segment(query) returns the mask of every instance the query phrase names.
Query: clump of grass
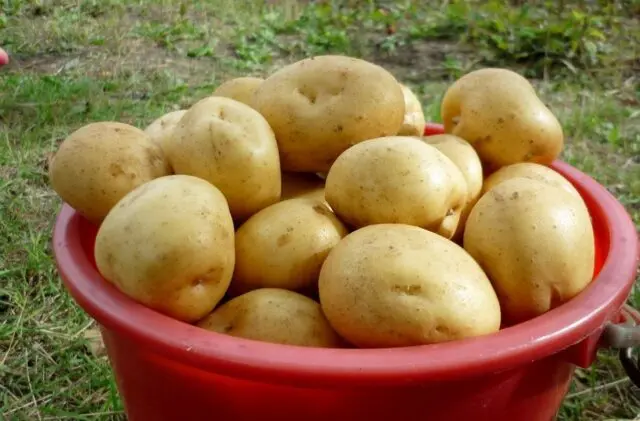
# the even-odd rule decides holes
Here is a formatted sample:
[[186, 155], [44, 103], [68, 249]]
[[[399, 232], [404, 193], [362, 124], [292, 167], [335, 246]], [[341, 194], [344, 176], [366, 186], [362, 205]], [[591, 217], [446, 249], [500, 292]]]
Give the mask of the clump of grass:
[[401, 14], [405, 17], [410, 14], [420, 15], [420, 24], [407, 26], [398, 24], [400, 34], [395, 37], [406, 43], [427, 39], [460, 40], [480, 53], [480, 62], [485, 65], [502, 65], [506, 63], [526, 65], [526, 75], [539, 78], [547, 72], [562, 70], [574, 77], [581, 71], [593, 71], [612, 68], [626, 68], [628, 75], [637, 69], [638, 45], [640, 31], [632, 18], [626, 17], [622, 10], [629, 7], [628, 2], [596, 2], [590, 3], [570, 1], [519, 2], [518, 7], [496, 0], [482, 2], [453, 0], [441, 9], [426, 10], [418, 6], [411, 6]]
[[[266, 46], [272, 48], [278, 45], [274, 38], [281, 34], [297, 35], [298, 43], [287, 48], [301, 55], [323, 54], [330, 51], [351, 54], [367, 54], [373, 46], [390, 53], [424, 40], [443, 40], [461, 42], [479, 53], [476, 57], [484, 65], [502, 65], [506, 63], [525, 65], [527, 76], [539, 77], [550, 71], [563, 71], [573, 77], [581, 71], [600, 71], [613, 68], [618, 71], [623, 67], [630, 74], [638, 69], [640, 27], [634, 19], [626, 16], [625, 11], [634, 6], [638, 1], [595, 2], [588, 4], [578, 1], [550, 1], [525, 3], [515, 6], [499, 0], [481, 1], [453, 0], [437, 6], [432, 2], [395, 2], [386, 7], [376, 7], [373, 2], [366, 2], [357, 10], [345, 8], [344, 2], [325, 2], [308, 6], [297, 18], [287, 21], [278, 15], [276, 19], [264, 19], [257, 33], [268, 33], [267, 37], [259, 36], [250, 40], [258, 48]], [[353, 41], [364, 38], [369, 44], [365, 46]], [[261, 56], [266, 57], [269, 53], [263, 52]]]

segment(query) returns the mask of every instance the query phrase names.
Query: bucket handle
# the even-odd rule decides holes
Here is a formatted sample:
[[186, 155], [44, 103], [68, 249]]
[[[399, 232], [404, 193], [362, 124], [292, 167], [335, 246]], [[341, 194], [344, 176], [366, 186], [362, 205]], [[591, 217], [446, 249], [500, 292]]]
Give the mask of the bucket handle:
[[619, 350], [619, 356], [622, 366], [632, 383], [640, 388], [640, 356], [634, 358], [633, 351], [635, 347], [640, 347], [640, 312], [629, 305], [625, 305], [621, 311], [621, 315], [625, 322], [618, 324], [609, 322], [605, 327], [601, 338], [604, 346], [610, 348]]

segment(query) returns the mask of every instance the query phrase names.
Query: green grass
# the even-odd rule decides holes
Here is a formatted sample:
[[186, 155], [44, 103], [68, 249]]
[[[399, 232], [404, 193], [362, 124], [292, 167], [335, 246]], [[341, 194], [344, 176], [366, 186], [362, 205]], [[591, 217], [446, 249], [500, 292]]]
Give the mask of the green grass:
[[[461, 1], [389, 2], [385, 9], [370, 1], [318, 2], [310, 5], [294, 1], [281, 1], [278, 6], [260, 6], [264, 2], [221, 0], [197, 3], [174, 0], [85, 0], [23, 1], [0, 0], [0, 39], [14, 60], [9, 68], [0, 71], [0, 419], [15, 420], [63, 419], [110, 420], [123, 419], [121, 405], [106, 358], [96, 355], [89, 332], [95, 331], [90, 319], [73, 303], [60, 283], [51, 254], [50, 234], [60, 201], [47, 185], [48, 157], [67, 134], [92, 120], [119, 120], [142, 127], [169, 110], [185, 107], [209, 93], [223, 80], [238, 75], [266, 75], [280, 65], [311, 54], [341, 53], [364, 57], [381, 64], [418, 91], [430, 120], [438, 120], [440, 98], [449, 83], [468, 70], [484, 66], [502, 66], [519, 70], [533, 79], [541, 95], [563, 123], [568, 141], [562, 158], [593, 176], [617, 196], [640, 227], [640, 49], [640, 2], [636, 0], [604, 2], [529, 2], [530, 6], [508, 6], [506, 1], [489, 1], [476, 4]], [[640, 401], [612, 352], [602, 351], [595, 367], [579, 371], [560, 415], [562, 421], [632, 419], [640, 413]], [[640, 307], [640, 293], [633, 291], [630, 302]]]

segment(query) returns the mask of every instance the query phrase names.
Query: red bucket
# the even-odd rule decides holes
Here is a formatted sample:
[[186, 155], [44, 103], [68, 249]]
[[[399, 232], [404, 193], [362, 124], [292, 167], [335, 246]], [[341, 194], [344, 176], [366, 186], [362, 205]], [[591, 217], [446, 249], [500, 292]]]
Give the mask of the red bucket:
[[[103, 279], [97, 271], [93, 257], [93, 247], [97, 229], [65, 205], [58, 216], [54, 234], [54, 249], [59, 270], [66, 286], [79, 305], [99, 323], [120, 392], [130, 421], [224, 420], [253, 421], [267, 415], [281, 421], [414, 420], [446, 421], [460, 419], [480, 421], [548, 421], [554, 418], [567, 391], [576, 366], [586, 367], [592, 363], [605, 332], [621, 320], [621, 311], [634, 282], [638, 252], [638, 240], [634, 225], [622, 205], [603, 187], [586, 175], [562, 162], [555, 162], [552, 167], [573, 182], [587, 203], [592, 217], [598, 250], [595, 279], [589, 287], [570, 302], [539, 317], [488, 336], [443, 344], [387, 349], [318, 349], [257, 342], [210, 332], [172, 319], [134, 302]], [[426, 135], [442, 133], [442, 126], [429, 124]]]

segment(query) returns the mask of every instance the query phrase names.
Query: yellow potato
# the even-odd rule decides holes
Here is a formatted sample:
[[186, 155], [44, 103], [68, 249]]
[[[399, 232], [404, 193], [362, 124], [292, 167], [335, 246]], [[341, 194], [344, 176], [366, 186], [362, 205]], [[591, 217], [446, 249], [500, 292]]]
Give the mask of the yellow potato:
[[237, 297], [222, 305], [198, 323], [199, 327], [215, 332], [258, 341], [299, 346], [331, 348], [343, 347], [343, 341], [330, 326], [317, 302], [303, 295], [287, 290], [271, 288], [264, 288], [249, 292]]
[[400, 85], [390, 73], [381, 67], [360, 59], [342, 56], [330, 56], [311, 57], [283, 67], [265, 80], [255, 93], [252, 104], [267, 120], [275, 132], [279, 147], [283, 170], [301, 172], [326, 172], [340, 153], [356, 143], [373, 138], [396, 134], [402, 125], [404, 114], [404, 98]]
[[467, 201], [462, 210], [456, 231], [453, 238], [457, 240], [462, 238], [466, 221], [471, 210], [479, 198], [482, 190], [483, 182], [483, 170], [480, 158], [474, 148], [467, 142], [463, 139], [453, 135], [444, 134], [439, 135], [426, 136], [422, 138], [425, 142], [435, 147], [449, 158], [460, 170], [465, 179], [467, 187]]
[[220, 189], [227, 199], [233, 218], [241, 221], [280, 199], [281, 189], [280, 164], [277, 145], [273, 132], [264, 118], [257, 111], [242, 103], [229, 98], [212, 96], [199, 101], [188, 110], [174, 130], [174, 140], [166, 145], [165, 151], [173, 168], [176, 173], [197, 176], [210, 182]]
[[324, 180], [315, 174], [283, 172], [281, 175], [282, 179], [281, 200], [285, 200], [300, 197], [312, 197], [324, 200]]
[[186, 110], [177, 110], [165, 114], [155, 120], [144, 130], [155, 143], [159, 145], [164, 149], [163, 145], [167, 142], [171, 142], [173, 137], [173, 130], [179, 121], [186, 112]]
[[530, 163], [519, 163], [503, 167], [486, 178], [483, 188], [483, 194], [490, 190], [497, 185], [507, 180], [520, 177], [538, 180], [563, 189], [570, 193], [581, 200], [583, 199], [580, 194], [570, 182], [560, 174], [548, 167], [540, 164]]
[[588, 286], [592, 279], [595, 253], [593, 229], [588, 211], [582, 200], [563, 189], [534, 179], [522, 178], [513, 178], [497, 185], [481, 197], [469, 215], [464, 236], [464, 247], [483, 268], [491, 280], [500, 300], [504, 319], [510, 323], [518, 323], [538, 316], [570, 300]]
[[461, 172], [452, 161], [436, 148], [415, 137], [392, 136], [362, 142], [346, 150], [336, 161], [330, 170], [326, 179], [325, 196], [328, 203], [341, 220], [356, 228], [379, 223], [403, 223], [424, 228], [450, 238], [455, 232], [461, 211], [467, 200], [467, 189], [465, 180]]
[[449, 158], [458, 168], [462, 173], [468, 188], [468, 196], [470, 200], [477, 198], [481, 192], [483, 184], [483, 171], [480, 159], [474, 148], [467, 142], [463, 139], [454, 135], [442, 134], [422, 137], [423, 141], [433, 146]]
[[270, 206], [256, 213], [238, 228], [236, 235], [236, 264], [231, 289], [234, 296], [251, 290], [266, 287], [272, 287], [310, 293], [317, 289], [317, 279], [323, 262], [329, 252], [348, 232], [346, 228], [321, 199], [307, 198], [297, 198], [283, 201]]
[[492, 171], [504, 166], [521, 162], [533, 162], [543, 164], [549, 164], [559, 156], [563, 148], [564, 138], [562, 127], [555, 116], [540, 99], [533, 87], [525, 78], [510, 70], [493, 68], [486, 68], [466, 74], [449, 87], [442, 101], [441, 112], [446, 132], [460, 137], [471, 143], [478, 153], [486, 168]]
[[211, 312], [224, 295], [230, 283], [235, 262], [234, 245], [234, 227], [226, 200], [218, 189], [202, 179], [185, 175], [173, 175], [159, 178], [140, 186], [125, 196], [106, 217], [97, 234], [95, 248], [95, 258], [99, 272], [128, 296], [151, 308], [182, 321], [194, 322]]
[[322, 267], [319, 279], [320, 302], [327, 318], [339, 335], [358, 347], [396, 347], [437, 343], [490, 334], [499, 330], [501, 321], [499, 302], [489, 280], [477, 263], [458, 245], [438, 235], [417, 227], [400, 224], [379, 224], [360, 229], [346, 236], [329, 254]]
[[129, 192], [138, 186], [159, 177], [170, 174], [171, 169], [160, 147], [153, 142], [142, 130], [127, 124], [116, 122], [98, 122], [85, 125], [71, 134], [62, 142], [49, 167], [50, 183], [57, 194], [68, 204], [90, 221], [99, 224], [115, 204]]
[[265, 79], [254, 77], [239, 77], [227, 81], [221, 84], [213, 93], [214, 96], [220, 96], [234, 99], [247, 105], [251, 105], [253, 94]]
[[405, 114], [403, 123], [397, 135], [416, 136], [422, 136], [424, 133], [426, 121], [420, 100], [416, 96], [408, 86], [401, 84], [401, 87], [403, 91], [405, 104]]

